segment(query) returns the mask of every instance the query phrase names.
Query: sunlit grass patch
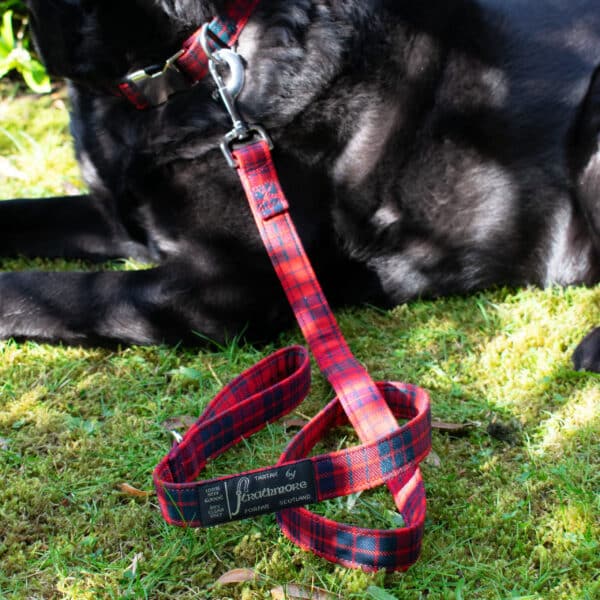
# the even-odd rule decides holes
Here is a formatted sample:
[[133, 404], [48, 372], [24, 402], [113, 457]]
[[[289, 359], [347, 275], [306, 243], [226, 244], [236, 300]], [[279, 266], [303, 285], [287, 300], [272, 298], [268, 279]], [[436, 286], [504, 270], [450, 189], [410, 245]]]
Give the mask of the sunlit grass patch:
[[73, 145], [68, 135], [68, 120], [65, 109], [65, 94], [62, 90], [52, 95], [37, 97], [15, 97], [11, 88], [4, 83], [0, 88], [0, 172], [1, 192], [3, 198], [54, 194], [61, 195], [76, 193], [83, 188], [73, 154]]

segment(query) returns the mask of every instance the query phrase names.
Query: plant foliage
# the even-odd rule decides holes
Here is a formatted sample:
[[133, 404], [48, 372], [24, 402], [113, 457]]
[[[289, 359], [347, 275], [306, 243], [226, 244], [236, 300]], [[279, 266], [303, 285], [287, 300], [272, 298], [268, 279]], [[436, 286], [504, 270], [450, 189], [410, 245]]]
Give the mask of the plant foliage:
[[0, 2], [0, 13], [2, 17], [0, 29], [0, 78], [15, 71], [19, 73], [29, 88], [36, 93], [48, 93], [51, 89], [50, 80], [43, 66], [32, 54], [29, 49], [29, 40], [27, 30], [27, 18], [24, 5], [21, 0], [8, 0]]

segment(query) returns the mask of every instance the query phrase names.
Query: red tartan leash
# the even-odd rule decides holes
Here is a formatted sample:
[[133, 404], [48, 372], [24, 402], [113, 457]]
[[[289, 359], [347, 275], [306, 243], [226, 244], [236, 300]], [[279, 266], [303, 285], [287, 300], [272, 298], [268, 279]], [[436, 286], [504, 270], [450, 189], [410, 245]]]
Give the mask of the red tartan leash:
[[[233, 152], [257, 225], [304, 334], [322, 371], [337, 392], [337, 397], [293, 438], [275, 466], [202, 482], [196, 481], [207, 461], [295, 408], [307, 396], [309, 385], [308, 353], [301, 347], [288, 348], [270, 356], [230, 383], [208, 406], [204, 414], [157, 467], [154, 478], [164, 518], [173, 525], [206, 526], [279, 510], [278, 520], [284, 534], [301, 547], [339, 564], [366, 569], [404, 570], [418, 559], [425, 520], [425, 492], [418, 464], [430, 449], [429, 397], [420, 388], [391, 381], [375, 385], [350, 352], [323, 295], [296, 232], [265, 141], [257, 141]], [[297, 507], [387, 484], [407, 527], [389, 530], [376, 530], [344, 525]], [[334, 427], [351, 420], [364, 444], [338, 452], [306, 458], [317, 442]], [[402, 427], [398, 427], [396, 418], [410, 420]]]
[[[211, 401], [201, 417], [155, 469], [154, 480], [163, 517], [171, 524], [194, 527], [211, 525], [276, 511], [282, 532], [297, 545], [333, 562], [369, 570], [405, 570], [418, 559], [424, 528], [426, 501], [419, 463], [430, 450], [430, 399], [422, 389], [393, 381], [375, 384], [348, 348], [325, 298], [295, 228], [271, 157], [270, 143], [262, 127], [247, 124], [238, 113], [234, 102], [244, 82], [240, 57], [230, 49], [213, 49], [205, 28], [199, 40], [209, 60], [209, 68], [235, 126], [221, 144], [228, 162], [237, 168], [256, 223], [268, 253], [312, 353], [338, 396], [294, 436], [275, 466], [205, 481], [196, 481], [209, 460], [294, 409], [307, 395], [310, 383], [308, 352], [300, 346], [284, 349], [268, 357], [235, 379]], [[386, 484], [403, 519], [406, 527], [389, 530], [370, 529], [337, 523], [300, 507]], [[349, 449], [307, 458], [314, 446], [332, 428], [350, 421], [362, 444]], [[220, 73], [225, 65], [230, 71], [230, 81], [226, 84]], [[396, 419], [409, 420], [400, 428]]]

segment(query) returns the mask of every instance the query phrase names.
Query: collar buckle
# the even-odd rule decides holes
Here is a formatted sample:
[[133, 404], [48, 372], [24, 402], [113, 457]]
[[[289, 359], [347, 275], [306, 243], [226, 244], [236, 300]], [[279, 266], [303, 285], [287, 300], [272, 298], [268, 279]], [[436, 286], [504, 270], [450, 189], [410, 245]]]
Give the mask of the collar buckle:
[[182, 49], [170, 57], [161, 65], [152, 65], [145, 67], [130, 74], [125, 77], [125, 80], [138, 85], [143, 82], [149, 79], [154, 79], [162, 77], [170, 69], [174, 69], [178, 71], [176, 64], [176, 61], [186, 52]]
[[170, 96], [175, 92], [189, 89], [190, 83], [187, 77], [178, 69], [177, 64], [178, 59], [184, 54], [185, 50], [181, 49], [170, 57], [163, 63], [148, 66], [127, 75], [124, 79], [122, 83], [127, 84], [134, 84], [151, 106], [157, 106], [166, 102]]

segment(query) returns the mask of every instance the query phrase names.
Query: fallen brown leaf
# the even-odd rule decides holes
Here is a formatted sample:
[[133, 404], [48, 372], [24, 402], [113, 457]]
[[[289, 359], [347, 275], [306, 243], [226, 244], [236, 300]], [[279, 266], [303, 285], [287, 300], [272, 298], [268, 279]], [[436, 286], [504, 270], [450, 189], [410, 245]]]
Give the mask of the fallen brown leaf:
[[166, 420], [161, 424], [163, 428], [169, 431], [175, 430], [181, 432], [179, 433], [184, 433], [196, 422], [197, 418], [189, 415], [183, 415], [170, 418]]
[[121, 492], [125, 495], [137, 498], [147, 498], [153, 495], [155, 492], [143, 491], [138, 489], [134, 487], [127, 483], [121, 483], [118, 487]]
[[217, 585], [221, 585], [242, 583], [256, 580], [258, 576], [254, 570], [249, 568], [236, 568], [225, 573], [218, 578], [216, 582]]
[[302, 429], [306, 425], [307, 421], [301, 418], [291, 418], [283, 421], [283, 425], [285, 430], [292, 429]]
[[440, 431], [445, 432], [449, 434], [458, 436], [465, 435], [480, 425], [479, 423], [468, 421], [464, 423], [453, 423], [438, 421], [432, 421], [431, 425], [433, 429], [436, 429]]

